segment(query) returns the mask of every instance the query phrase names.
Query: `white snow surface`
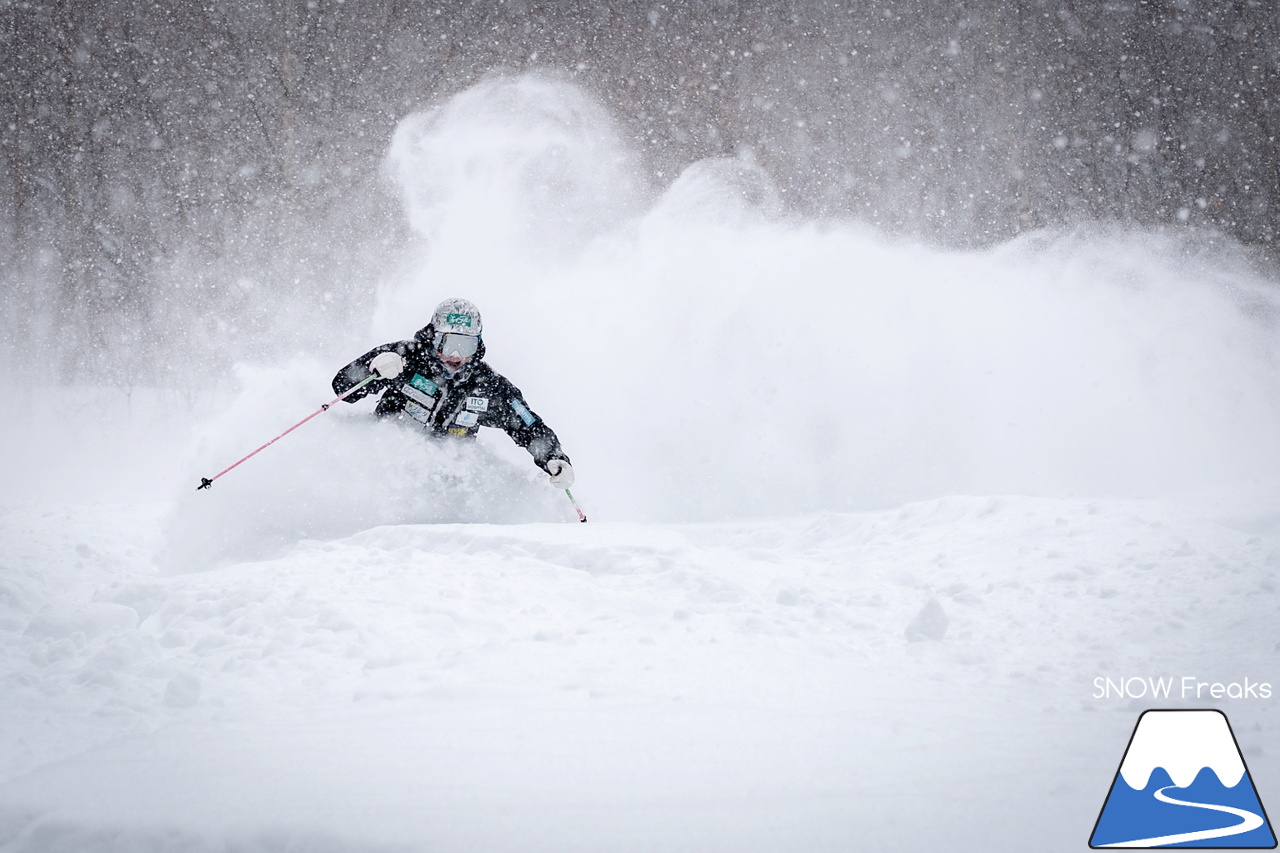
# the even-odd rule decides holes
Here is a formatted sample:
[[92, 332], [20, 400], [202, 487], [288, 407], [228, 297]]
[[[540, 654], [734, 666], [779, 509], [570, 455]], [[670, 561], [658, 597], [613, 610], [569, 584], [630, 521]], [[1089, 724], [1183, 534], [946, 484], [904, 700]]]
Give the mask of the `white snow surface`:
[[[879, 511], [709, 524], [399, 524], [297, 543], [282, 556], [173, 575], [149, 560], [162, 508], [143, 505], [12, 505], [3, 515], [0, 675], [0, 837], [8, 850], [596, 850], [1077, 849], [1083, 844], [1123, 749], [1134, 706], [1090, 698], [1096, 674], [1187, 671], [1224, 678], [1273, 673], [1278, 537], [1250, 535], [1165, 504], [1140, 501], [955, 496]], [[951, 618], [944, 640], [909, 642], [903, 629], [932, 596]], [[1267, 705], [1230, 710], [1255, 748], [1277, 733]], [[1263, 780], [1276, 775], [1266, 752], [1254, 761]]]
[[[1186, 671], [1225, 679], [1273, 672], [1278, 537], [1250, 535], [1166, 504], [1137, 501], [955, 496], [876, 511], [710, 524], [399, 524], [297, 543], [282, 556], [173, 575], [151, 561], [161, 506], [55, 504], [10, 506], [1, 517], [5, 574], [0, 599], [0, 836], [7, 850], [595, 850], [1078, 849], [1085, 841], [1133, 723], [1134, 705], [1092, 699], [1096, 674]], [[1230, 708], [1247, 747], [1272, 742], [1277, 731], [1268, 705]], [[909, 642], [903, 628], [935, 596], [951, 621], [942, 641]], [[1253, 759], [1263, 795], [1275, 768], [1265, 751]]]
[[[1186, 238], [1106, 229], [1030, 236], [990, 251], [957, 253], [886, 239], [848, 223], [789, 221], [760, 166], [714, 161], [648, 190], [602, 108], [563, 81], [490, 79], [440, 111], [408, 120], [390, 153], [424, 246], [383, 281], [367, 315], [313, 330], [317, 351], [250, 359], [214, 388], [7, 387], [0, 436], [0, 852], [22, 851], [1060, 851], [1084, 849], [1139, 710], [1206, 701], [1096, 698], [1095, 678], [1154, 677], [1277, 684], [1280, 535], [1280, 341], [1275, 283], [1232, 249]], [[483, 311], [490, 363], [520, 386], [572, 455], [587, 524], [504, 435], [488, 434], [473, 448], [437, 443], [371, 418], [370, 402], [330, 409], [199, 493], [194, 486], [328, 401], [331, 374], [376, 343], [410, 336], [446, 296], [471, 297]], [[1280, 789], [1274, 700], [1223, 700], [1264, 803]]]

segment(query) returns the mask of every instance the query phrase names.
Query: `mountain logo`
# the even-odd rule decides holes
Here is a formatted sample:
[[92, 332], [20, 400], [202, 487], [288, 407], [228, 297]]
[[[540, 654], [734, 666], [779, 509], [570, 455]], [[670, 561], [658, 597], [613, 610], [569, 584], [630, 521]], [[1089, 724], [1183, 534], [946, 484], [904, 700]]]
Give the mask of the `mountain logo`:
[[1139, 718], [1088, 843], [1091, 848], [1200, 848], [1275, 849], [1278, 844], [1226, 716], [1218, 710], [1147, 710]]

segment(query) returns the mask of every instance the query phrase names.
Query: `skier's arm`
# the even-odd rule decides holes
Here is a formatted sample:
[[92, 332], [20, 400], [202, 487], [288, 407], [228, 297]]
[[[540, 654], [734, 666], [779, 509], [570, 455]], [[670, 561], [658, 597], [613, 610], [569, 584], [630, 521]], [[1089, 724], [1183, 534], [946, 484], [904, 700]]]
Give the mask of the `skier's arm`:
[[[332, 384], [335, 393], [341, 395], [371, 375], [370, 363], [374, 357], [385, 352], [395, 352], [402, 357], [406, 357], [411, 342], [402, 341], [382, 345], [361, 356], [344, 367], [335, 375]], [[377, 393], [389, 387], [392, 381], [380, 376], [345, 399], [351, 404], [368, 395]]]
[[569, 458], [562, 448], [554, 431], [539, 419], [532, 426], [505, 430], [519, 446], [525, 448], [532, 456], [537, 466], [547, 472], [547, 463], [554, 458], [569, 463]]
[[569, 464], [569, 458], [562, 448], [555, 432], [525, 404], [518, 388], [506, 383], [502, 393], [493, 402], [497, 404], [488, 412], [489, 418], [481, 423], [502, 428], [516, 444], [530, 453], [538, 467], [546, 471], [548, 462], [553, 459], [560, 459]]

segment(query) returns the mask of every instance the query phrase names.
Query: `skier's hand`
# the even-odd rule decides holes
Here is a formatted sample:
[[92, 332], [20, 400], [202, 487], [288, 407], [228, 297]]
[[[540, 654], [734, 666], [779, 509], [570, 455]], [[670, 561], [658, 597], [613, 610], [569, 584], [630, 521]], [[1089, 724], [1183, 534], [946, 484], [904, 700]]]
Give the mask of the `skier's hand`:
[[547, 462], [546, 469], [550, 476], [550, 483], [553, 487], [566, 489], [572, 486], [575, 478], [574, 472], [570, 464], [562, 459], [552, 459]]
[[397, 352], [389, 351], [379, 354], [370, 360], [370, 369], [384, 379], [393, 379], [401, 373], [405, 363], [403, 358]]

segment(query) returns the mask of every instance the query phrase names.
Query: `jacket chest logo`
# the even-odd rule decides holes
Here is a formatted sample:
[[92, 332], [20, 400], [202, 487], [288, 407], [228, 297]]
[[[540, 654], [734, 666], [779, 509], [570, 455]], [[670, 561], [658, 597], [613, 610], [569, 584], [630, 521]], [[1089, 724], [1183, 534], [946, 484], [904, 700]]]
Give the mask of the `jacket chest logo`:
[[438, 390], [438, 385], [434, 382], [424, 377], [420, 374], [415, 373], [410, 381], [409, 385], [425, 393], [430, 396], [434, 396]]
[[479, 397], [467, 397], [465, 407], [468, 412], [487, 412], [489, 401], [487, 398]]
[[436, 402], [435, 396], [438, 390], [438, 385], [419, 374], [414, 374], [410, 382], [403, 385], [400, 390], [407, 397], [429, 410], [435, 406]]

